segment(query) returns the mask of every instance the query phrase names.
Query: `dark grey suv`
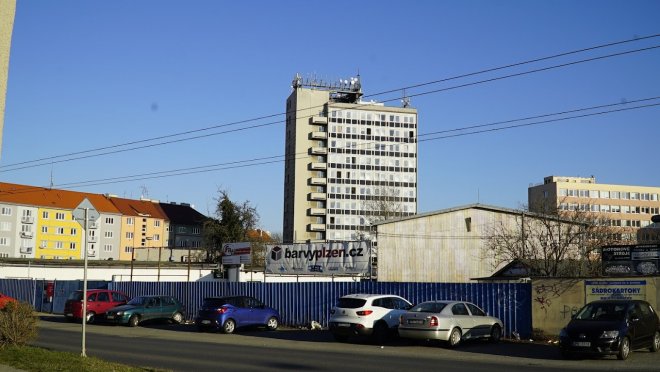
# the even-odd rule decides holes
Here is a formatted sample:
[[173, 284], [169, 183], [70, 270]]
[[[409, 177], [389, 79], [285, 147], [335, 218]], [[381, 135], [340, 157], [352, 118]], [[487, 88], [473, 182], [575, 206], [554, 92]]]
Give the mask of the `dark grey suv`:
[[627, 358], [631, 350], [647, 348], [652, 352], [657, 352], [660, 348], [660, 323], [657, 313], [648, 302], [639, 300], [604, 300], [591, 302], [583, 307], [560, 333], [560, 349], [563, 357], [568, 358], [581, 354], [615, 355], [622, 360]]

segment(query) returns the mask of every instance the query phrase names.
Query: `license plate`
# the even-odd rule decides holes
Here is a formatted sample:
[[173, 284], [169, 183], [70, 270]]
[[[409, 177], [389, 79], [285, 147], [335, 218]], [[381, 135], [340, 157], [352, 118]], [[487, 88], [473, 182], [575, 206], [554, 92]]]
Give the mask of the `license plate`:
[[338, 323], [337, 326], [340, 327], [350, 327], [350, 324], [348, 323]]
[[408, 322], [408, 324], [424, 324], [424, 320], [422, 319], [409, 319]]
[[106, 318], [111, 320], [115, 318], [114, 315], [107, 315], [107, 317]]
[[582, 342], [576, 341], [572, 343], [572, 346], [581, 347], [590, 347], [591, 345], [591, 343], [589, 342]]
[[201, 323], [204, 324], [209, 324], [212, 322], [209, 320], [202, 320]]

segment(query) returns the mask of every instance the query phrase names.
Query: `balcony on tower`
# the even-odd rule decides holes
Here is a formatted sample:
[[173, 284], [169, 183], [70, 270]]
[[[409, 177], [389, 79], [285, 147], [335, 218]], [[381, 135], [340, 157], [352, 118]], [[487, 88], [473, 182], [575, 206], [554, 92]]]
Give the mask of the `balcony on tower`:
[[325, 224], [321, 224], [317, 223], [316, 224], [312, 223], [307, 225], [307, 230], [310, 231], [318, 232], [321, 231], [325, 231]]
[[308, 208], [307, 213], [310, 216], [324, 216], [326, 213], [326, 209], [324, 208]]
[[320, 186], [328, 184], [326, 178], [320, 177], [312, 177], [308, 179], [308, 185], [316, 186]]
[[326, 193], [322, 192], [312, 192], [308, 194], [309, 200], [326, 200], [327, 196], [326, 197]]
[[312, 170], [326, 170], [327, 168], [327, 164], [322, 162], [313, 162], [309, 164], [309, 169]]
[[327, 132], [321, 131], [314, 131], [309, 134], [309, 139], [316, 140], [323, 140], [327, 139]]
[[327, 125], [328, 121], [328, 118], [324, 116], [314, 116], [310, 117], [310, 124], [316, 124]]
[[325, 155], [328, 153], [328, 149], [325, 147], [312, 147], [309, 149], [309, 153], [312, 155]]

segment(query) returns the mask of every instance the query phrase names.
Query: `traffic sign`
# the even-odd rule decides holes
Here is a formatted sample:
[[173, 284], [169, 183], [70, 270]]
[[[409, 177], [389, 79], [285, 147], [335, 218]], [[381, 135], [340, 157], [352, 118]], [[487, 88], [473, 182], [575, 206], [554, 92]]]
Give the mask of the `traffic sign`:
[[100, 214], [94, 207], [90, 201], [85, 197], [82, 202], [73, 210], [73, 215], [74, 219], [80, 223], [84, 228], [85, 224], [85, 211], [87, 208], [87, 218], [88, 222], [93, 222], [99, 219]]

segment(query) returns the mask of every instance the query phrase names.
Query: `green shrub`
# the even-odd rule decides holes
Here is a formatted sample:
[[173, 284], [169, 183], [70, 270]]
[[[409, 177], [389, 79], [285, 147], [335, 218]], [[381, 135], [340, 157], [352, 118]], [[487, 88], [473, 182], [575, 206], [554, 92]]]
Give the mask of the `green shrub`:
[[37, 335], [37, 318], [34, 313], [33, 307], [26, 302], [9, 302], [0, 312], [0, 348], [10, 345], [24, 345], [36, 339]]

